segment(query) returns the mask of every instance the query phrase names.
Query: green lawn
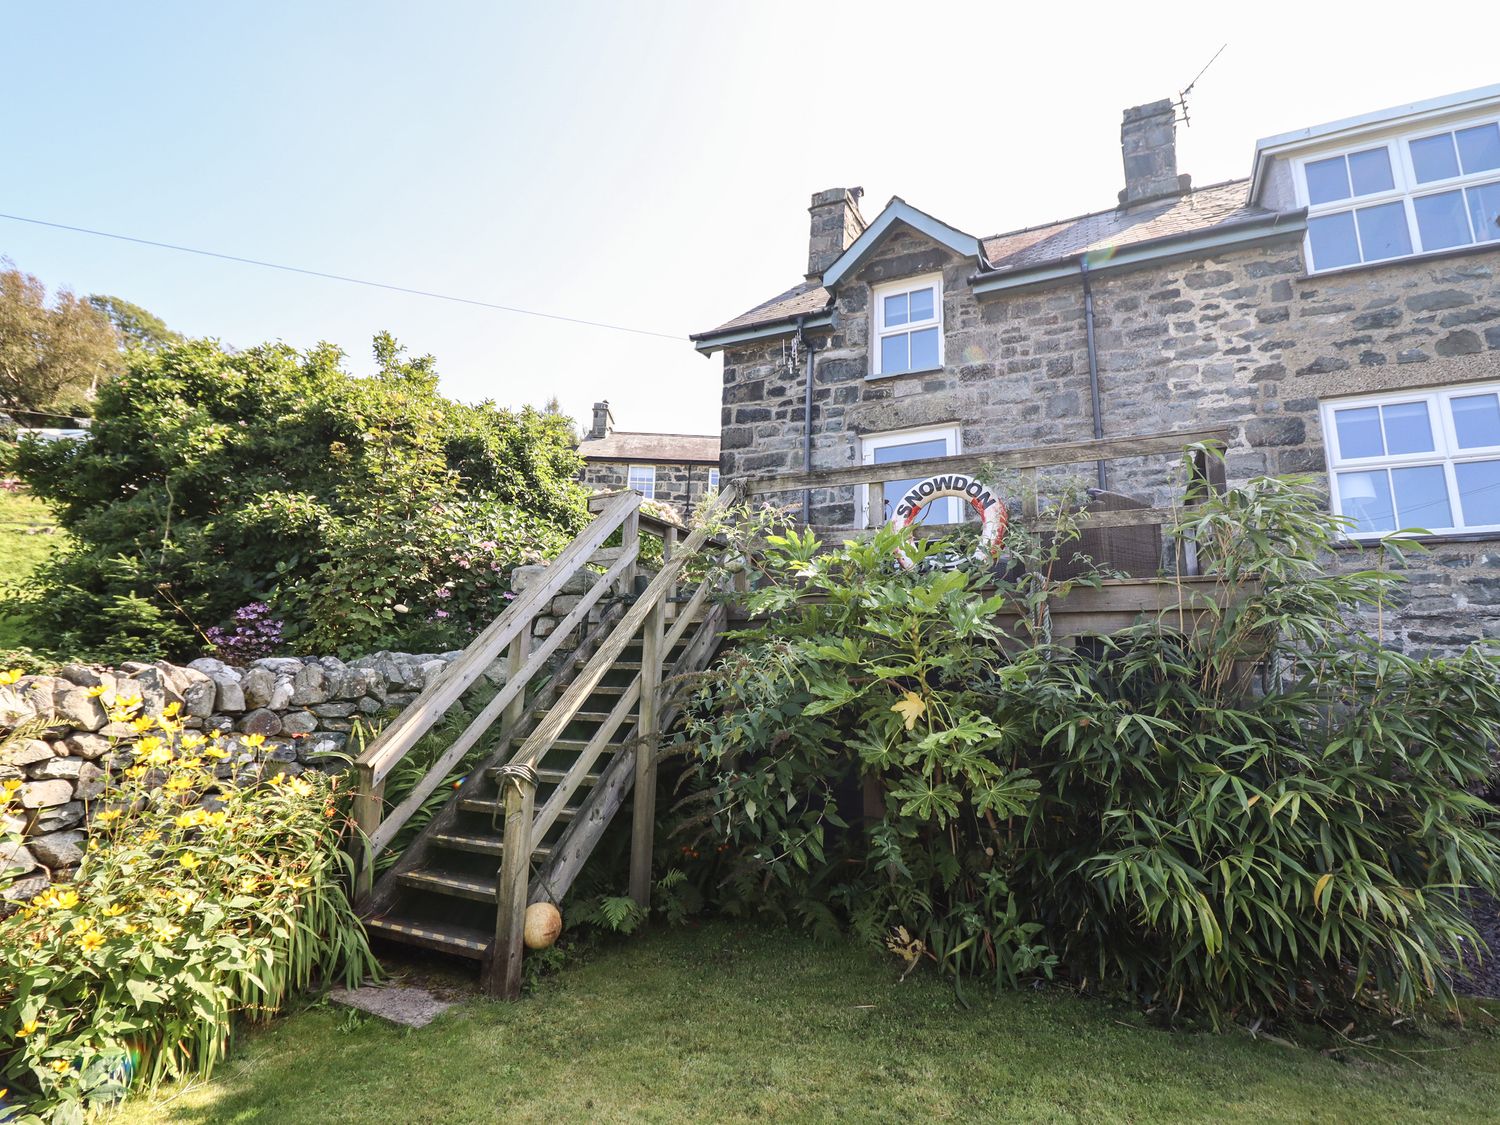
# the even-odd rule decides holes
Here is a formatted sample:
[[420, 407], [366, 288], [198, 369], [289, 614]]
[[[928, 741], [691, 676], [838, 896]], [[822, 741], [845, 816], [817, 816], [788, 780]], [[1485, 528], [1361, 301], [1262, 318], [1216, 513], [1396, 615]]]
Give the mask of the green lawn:
[[0, 651], [30, 644], [35, 640], [26, 636], [19, 622], [6, 611], [7, 587], [25, 578], [43, 561], [58, 549], [63, 541], [63, 534], [56, 526], [45, 505], [28, 495], [0, 490]]
[[852, 947], [818, 948], [790, 935], [716, 923], [700, 930], [653, 932], [567, 969], [536, 996], [514, 1006], [471, 998], [423, 1030], [409, 1031], [323, 1007], [308, 1009], [248, 1038], [210, 1083], [132, 1103], [110, 1121], [248, 1123], [405, 1122], [846, 1120], [851, 1121], [1476, 1121], [1500, 1117], [1500, 1035], [1486, 1013], [1476, 1012], [1467, 1031], [1404, 1036], [1362, 1058], [1346, 1061], [1245, 1036], [1153, 1030], [1134, 1010], [1050, 988], [976, 998], [970, 1011], [956, 1006], [951, 988], [927, 973], [898, 984], [894, 963]]

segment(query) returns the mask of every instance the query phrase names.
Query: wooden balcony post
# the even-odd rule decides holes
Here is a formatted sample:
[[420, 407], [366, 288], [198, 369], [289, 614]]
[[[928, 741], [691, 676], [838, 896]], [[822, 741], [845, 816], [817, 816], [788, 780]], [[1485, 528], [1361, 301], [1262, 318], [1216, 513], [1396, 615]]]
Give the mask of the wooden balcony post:
[[355, 770], [356, 787], [352, 810], [353, 820], [360, 833], [354, 842], [356, 865], [354, 897], [356, 904], [366, 899], [372, 890], [375, 855], [370, 839], [379, 827], [383, 816], [384, 781], [377, 785], [373, 781], [373, 766], [367, 763], [356, 763]]
[[533, 816], [536, 774], [527, 766], [510, 766], [503, 769], [500, 777], [505, 815], [502, 857], [497, 884], [497, 906], [494, 941], [484, 971], [484, 989], [490, 996], [513, 1000], [519, 998], [521, 989], [525, 911], [528, 903]]
[[[636, 497], [636, 506], [624, 519], [621, 526], [621, 548], [638, 547], [640, 538], [639, 497]], [[634, 596], [635, 578], [638, 572], [638, 564], [630, 567], [626, 572], [622, 581], [622, 590], [626, 597]]]
[[[676, 551], [679, 537], [678, 529], [674, 526], [668, 526], [665, 530], [663, 540], [663, 566], [669, 563]], [[675, 621], [677, 614], [678, 606], [672, 598], [673, 591], [669, 591], [665, 619], [669, 621]]]
[[[527, 628], [516, 635], [510, 644], [507, 654], [507, 685], [521, 674], [532, 648], [532, 637], [529, 623]], [[525, 688], [523, 684], [515, 693], [514, 698], [505, 710], [503, 718], [504, 727], [513, 729], [525, 707]]]
[[630, 866], [630, 895], [640, 907], [649, 910], [650, 900], [656, 788], [656, 759], [663, 656], [664, 613], [663, 604], [670, 587], [652, 607], [643, 626], [641, 682], [636, 747], [632, 840]]

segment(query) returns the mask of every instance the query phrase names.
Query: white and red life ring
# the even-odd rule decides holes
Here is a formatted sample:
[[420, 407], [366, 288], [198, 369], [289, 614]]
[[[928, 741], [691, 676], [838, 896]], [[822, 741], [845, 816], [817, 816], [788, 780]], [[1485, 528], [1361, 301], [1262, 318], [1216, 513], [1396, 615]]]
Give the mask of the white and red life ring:
[[[904, 493], [889, 521], [889, 525], [896, 528], [906, 528], [916, 521], [925, 507], [935, 500], [954, 496], [967, 503], [979, 516], [982, 524], [979, 545], [973, 556], [976, 561], [992, 561], [1000, 554], [1008, 524], [1008, 512], [1003, 502], [987, 487], [973, 477], [963, 474], [941, 474], [917, 482]], [[899, 546], [895, 552], [897, 560], [904, 570], [912, 570], [916, 564]]]

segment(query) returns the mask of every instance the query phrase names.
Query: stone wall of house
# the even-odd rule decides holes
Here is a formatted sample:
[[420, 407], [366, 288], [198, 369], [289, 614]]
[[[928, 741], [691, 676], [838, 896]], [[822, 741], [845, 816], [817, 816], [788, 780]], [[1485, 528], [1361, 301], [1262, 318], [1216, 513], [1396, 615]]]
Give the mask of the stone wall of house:
[[[109, 770], [129, 766], [139, 733], [129, 722], [112, 722], [107, 712], [114, 700], [140, 697], [137, 715], [161, 715], [173, 704], [186, 730], [221, 732], [220, 745], [230, 754], [219, 767], [220, 776], [250, 782], [279, 773], [294, 775], [311, 768], [335, 773], [346, 768], [358, 748], [349, 745], [355, 722], [383, 723], [412, 701], [462, 653], [412, 654], [383, 651], [347, 662], [331, 657], [267, 658], [242, 668], [203, 658], [181, 666], [165, 662], [130, 662], [111, 668], [73, 663], [46, 675], [29, 675], [0, 688], [0, 782], [19, 782], [18, 799], [0, 817], [0, 869], [22, 876], [2, 897], [17, 902], [38, 894], [52, 881], [66, 881], [82, 858], [88, 823], [105, 794]], [[552, 634], [588, 589], [593, 575], [581, 571], [558, 592], [532, 625], [537, 639]], [[512, 587], [522, 591], [547, 569], [541, 565], [516, 568]], [[508, 680], [503, 657], [485, 669], [484, 678], [498, 688]], [[608, 594], [592, 607], [589, 620], [596, 623], [612, 602]], [[553, 661], [561, 661], [576, 644], [576, 636], [560, 645]], [[39, 725], [32, 738], [5, 737]], [[22, 833], [21, 845], [5, 844], [8, 833]]]
[[[1266, 246], [1093, 276], [1104, 434], [1108, 437], [1219, 425], [1232, 431], [1227, 466], [1231, 484], [1261, 473], [1326, 473], [1319, 404], [1325, 398], [1500, 379], [1500, 248], [1311, 277], [1305, 273], [1299, 236]], [[1083, 298], [1078, 280], [976, 299], [966, 284], [974, 265], [913, 232], [894, 233], [838, 295], [836, 330], [816, 359], [813, 426], [816, 469], [857, 464], [863, 434], [956, 423], [964, 450], [982, 464], [982, 452], [1089, 439], [1092, 435]], [[725, 477], [801, 469], [803, 368], [781, 340], [725, 352], [721, 442]], [[1437, 543], [1432, 554], [1412, 560], [1406, 608], [1386, 625], [1396, 643], [1416, 648], [1450, 648], [1479, 636], [1500, 635], [1500, 541]], [[868, 379], [869, 283], [938, 271], [944, 276], [945, 364], [941, 371]], [[1177, 468], [1168, 457], [1110, 463], [1111, 487], [1158, 503], [1170, 500], [1177, 488]], [[814, 523], [845, 528], [854, 522], [853, 492], [845, 489], [815, 496]]]
[[[684, 516], [690, 515], [710, 491], [708, 473], [717, 466], [707, 464], [676, 462], [653, 462], [655, 470], [655, 500], [673, 507]], [[580, 480], [587, 486], [596, 490], [616, 490], [628, 487], [628, 471], [631, 464], [642, 465], [648, 462], [627, 462], [587, 461]]]

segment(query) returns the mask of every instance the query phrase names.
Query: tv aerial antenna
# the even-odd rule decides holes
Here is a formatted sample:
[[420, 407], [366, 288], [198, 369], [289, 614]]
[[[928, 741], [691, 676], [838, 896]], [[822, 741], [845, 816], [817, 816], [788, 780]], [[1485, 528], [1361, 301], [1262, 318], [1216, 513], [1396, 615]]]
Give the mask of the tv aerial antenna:
[[1197, 83], [1227, 47], [1227, 42], [1219, 48], [1187, 86], [1179, 92], [1179, 97], [1175, 105], [1180, 112], [1180, 121], [1186, 125], [1190, 125], [1190, 120], [1187, 102], [1187, 96], [1193, 90]]

